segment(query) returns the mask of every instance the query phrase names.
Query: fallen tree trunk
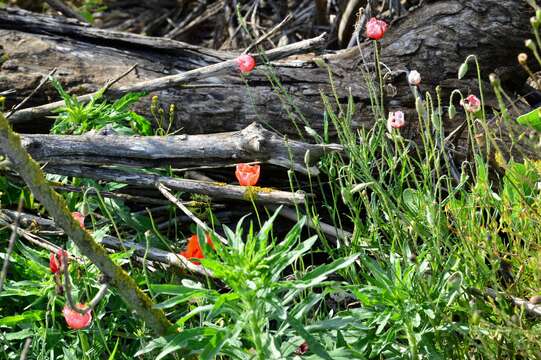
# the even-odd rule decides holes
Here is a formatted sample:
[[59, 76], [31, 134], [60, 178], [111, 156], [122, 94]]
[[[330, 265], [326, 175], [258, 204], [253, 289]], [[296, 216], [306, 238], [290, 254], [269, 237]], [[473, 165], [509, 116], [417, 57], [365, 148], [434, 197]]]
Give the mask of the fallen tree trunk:
[[37, 162], [46, 162], [51, 165], [125, 165], [139, 167], [157, 168], [166, 166], [181, 167], [208, 165], [215, 166], [257, 161], [294, 169], [299, 172], [317, 175], [318, 169], [314, 165], [326, 151], [337, 151], [342, 149], [340, 145], [315, 145], [292, 140], [287, 141], [255, 122], [241, 131], [201, 135], [151, 136], [146, 137], [86, 134], [82, 136], [52, 135], [22, 135], [23, 146]]
[[[367, 89], [358, 68], [361, 64], [358, 48], [318, 56], [312, 54], [273, 63], [271, 67], [260, 66], [245, 80], [234, 70], [183, 86], [164, 89], [151, 94], [159, 96], [161, 104], [176, 104], [174, 128], [190, 134], [240, 130], [255, 120], [281, 133], [298, 137], [306, 124], [317, 131], [323, 131], [323, 105], [320, 92], [332, 95], [327, 66], [318, 66], [324, 61], [332, 73], [337, 102], [345, 103], [351, 93], [358, 110], [352, 120], [352, 127], [372, 126], [374, 120]], [[0, 10], [0, 34], [6, 59], [0, 71], [0, 89], [16, 89], [17, 95], [7, 99], [13, 105], [28, 94], [45, 73], [57, 66], [60, 79], [73, 93], [83, 94], [95, 91], [109, 80], [118, 76], [134, 64], [139, 64], [138, 70], [120, 81], [120, 87], [187, 71], [230, 59], [236, 54], [203, 49], [167, 39], [157, 39], [136, 35], [124, 35], [104, 30], [97, 30], [66, 20], [10, 10]], [[406, 17], [392, 24], [381, 44], [382, 61], [397, 74], [402, 70], [418, 69], [423, 75], [422, 91], [431, 91], [440, 83], [445, 94], [457, 87], [465, 91], [476, 87], [473, 70], [464, 81], [456, 81], [457, 68], [471, 52], [477, 54], [484, 76], [496, 71], [504, 81], [509, 78], [519, 83], [524, 79], [515, 59], [529, 33], [529, 21], [532, 11], [525, 2], [510, 0], [440, 0], [428, 3]], [[397, 94], [388, 94], [385, 105], [390, 110], [404, 110], [408, 116], [414, 113], [414, 99], [403, 76], [392, 76], [388, 79]], [[29, 105], [41, 105], [59, 97], [49, 88], [29, 101]], [[406, 137], [417, 138], [417, 121], [410, 121], [403, 133]], [[150, 118], [150, 96], [138, 105], [137, 110]], [[360, 44], [368, 63], [373, 60], [373, 44]], [[456, 128], [460, 120], [444, 121], [448, 131]]]

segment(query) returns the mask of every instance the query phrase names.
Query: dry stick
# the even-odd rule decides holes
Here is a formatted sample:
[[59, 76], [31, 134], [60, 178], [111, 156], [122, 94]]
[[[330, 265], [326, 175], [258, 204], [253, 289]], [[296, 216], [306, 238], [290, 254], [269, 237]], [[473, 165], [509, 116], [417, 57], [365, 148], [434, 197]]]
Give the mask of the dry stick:
[[9, 259], [13, 251], [14, 246], [17, 238], [20, 216], [23, 204], [23, 197], [21, 196], [18, 203], [17, 214], [15, 218], [14, 224], [12, 226], [12, 232], [9, 239], [8, 246], [6, 253], [1, 273], [0, 274], [0, 294], [3, 289], [3, 285], [6, 278], [9, 265]]
[[76, 19], [84, 23], [88, 23], [86, 19], [60, 0], [45, 0], [50, 7], [58, 11], [67, 17]]
[[35, 134], [21, 135], [23, 145], [34, 159], [39, 162], [45, 162], [51, 165], [125, 165], [130, 167], [157, 168], [170, 166], [174, 168], [207, 165], [225, 165], [257, 161], [272, 164], [307, 174], [315, 175], [319, 174], [317, 163], [323, 154], [342, 150], [343, 146], [336, 144], [311, 144], [293, 140], [288, 140], [272, 131], [266, 129], [258, 123], [253, 123], [241, 130], [211, 134], [160, 136], [129, 136], [94, 134], [76, 135], [61, 135]]
[[108, 289], [108, 283], [106, 282], [100, 286], [100, 288], [94, 298], [90, 302], [88, 306], [78, 307], [75, 303], [71, 291], [71, 280], [69, 272], [69, 266], [67, 252], [62, 250], [60, 253], [62, 257], [61, 266], [64, 277], [64, 291], [69, 307], [76, 312], [84, 315], [85, 314], [93, 309], [105, 295]]
[[258, 45], [277, 32], [292, 20], [293, 18], [292, 14], [288, 14], [282, 21], [266, 33], [257, 39], [254, 43], [247, 47], [243, 53], [243, 54], [247, 54], [248, 53], [254, 48]]
[[24, 343], [23, 349], [20, 356], [20, 360], [26, 360], [30, 347], [30, 346], [32, 342], [32, 338], [30, 337], [25, 340], [25, 345]]
[[[310, 217], [307, 217], [307, 225], [311, 228], [315, 230], [319, 230], [325, 234], [337, 239], [344, 241], [344, 245], [348, 245], [349, 239], [352, 239], [353, 234], [349, 232], [335, 227], [329, 224], [318, 221], [317, 225], [312, 221]], [[290, 208], [283, 207], [279, 214], [284, 217], [293, 221], [298, 221], [299, 219], [297, 215], [297, 212]], [[280, 207], [273, 205], [268, 206], [275, 211]]]
[[90, 233], [81, 228], [77, 220], [72, 217], [64, 199], [60, 195], [50, 188], [40, 167], [28, 154], [22, 146], [20, 137], [12, 131], [8, 122], [4, 116], [0, 113], [0, 150], [9, 157], [15, 168], [38, 200], [77, 246], [83, 255], [87, 256], [109, 279], [127, 305], [137, 313], [157, 335], [164, 335], [172, 325], [166, 317], [163, 311], [155, 308], [151, 298], [140, 289], [135, 281], [119, 266], [110, 259], [105, 248], [95, 242]]
[[36, 88], [25, 98], [18, 104], [12, 108], [6, 117], [8, 119], [20, 108], [46, 83], [50, 76], [54, 75], [56, 73], [57, 69], [58, 68], [52, 68], [54, 69], [50, 71], [47, 76], [44, 76]]
[[155, 183], [161, 183], [170, 188], [188, 193], [202, 194], [209, 196], [214, 199], [226, 199], [246, 201], [254, 201], [260, 203], [288, 204], [289, 205], [301, 204], [305, 203], [306, 198], [313, 195], [298, 191], [294, 193], [270, 188], [250, 187], [240, 186], [214, 182], [208, 182], [184, 179], [150, 174], [131, 172], [109, 168], [71, 165], [72, 166], [46, 166], [43, 171], [59, 175], [90, 178], [96, 180], [100, 180], [150, 188], [155, 188]]
[[200, 227], [206, 232], [213, 233], [222, 243], [227, 244], [228, 242], [227, 240], [205, 224], [203, 221], [198, 218], [185, 206], [171, 193], [168, 190], [164, 185], [158, 182], [156, 185], [157, 189], [168, 199], [178, 207], [189, 217]]
[[541, 317], [541, 305], [537, 305], [530, 302], [526, 300], [516, 297], [500, 292], [498, 292], [491, 288], [486, 288], [486, 295], [494, 299], [496, 299], [499, 295], [509, 299], [515, 306], [526, 309], [525, 310], [528, 314], [536, 316]]
[[[118, 88], [111, 92], [108, 97], [112, 99], [119, 97], [129, 92], [150, 92], [162, 90], [183, 84], [219, 75], [229, 70], [235, 69], [238, 65], [236, 59], [231, 59], [174, 75], [167, 76], [151, 80], [148, 80]], [[324, 33], [319, 36], [314, 38], [305, 40], [267, 51], [262, 55], [270, 61], [283, 58], [298, 53], [303, 53], [307, 51], [324, 45], [326, 34]], [[20, 110], [11, 119], [11, 123], [22, 123], [50, 115], [52, 111], [63, 106], [65, 101], [58, 101], [56, 102]], [[88, 94], [77, 97], [78, 102], [89, 102], [98, 92]], [[260, 58], [260, 55], [254, 54], [254, 58]]]

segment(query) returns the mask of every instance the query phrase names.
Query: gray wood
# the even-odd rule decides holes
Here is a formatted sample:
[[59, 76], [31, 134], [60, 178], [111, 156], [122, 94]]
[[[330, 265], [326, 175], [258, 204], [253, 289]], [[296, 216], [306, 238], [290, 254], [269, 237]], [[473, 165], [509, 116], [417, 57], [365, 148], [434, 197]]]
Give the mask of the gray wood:
[[268, 188], [238, 186], [215, 182], [209, 182], [176, 178], [151, 174], [129, 172], [121, 170], [86, 166], [70, 165], [48, 165], [43, 168], [44, 172], [67, 176], [83, 177], [110, 182], [114, 182], [121, 183], [149, 188], [156, 188], [157, 184], [160, 183], [171, 189], [191, 193], [207, 195], [214, 199], [223, 199], [247, 201], [253, 201], [261, 203], [280, 204], [287, 204], [292, 205], [299, 204], [303, 204], [309, 194], [299, 191], [294, 193]]
[[[319, 174], [315, 165], [325, 152], [339, 151], [343, 148], [337, 144], [315, 145], [292, 140], [286, 140], [271, 131], [265, 129], [256, 122], [240, 131], [201, 135], [150, 136], [146, 137], [87, 134], [80, 136], [31, 134], [22, 136], [23, 145], [35, 160], [53, 165], [66, 164], [109, 165], [124, 165], [153, 168], [166, 166], [185, 167], [200, 165], [229, 165], [237, 163], [258, 161], [288, 168], [304, 173]], [[304, 161], [309, 159], [308, 168]]]

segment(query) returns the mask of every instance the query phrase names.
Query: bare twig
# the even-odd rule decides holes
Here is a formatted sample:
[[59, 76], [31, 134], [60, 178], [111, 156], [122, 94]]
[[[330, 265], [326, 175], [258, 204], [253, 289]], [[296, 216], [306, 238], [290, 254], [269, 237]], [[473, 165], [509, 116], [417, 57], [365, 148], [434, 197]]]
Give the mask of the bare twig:
[[7, 120], [32, 97], [47, 81], [50, 77], [56, 73], [57, 69], [58, 68], [53, 68], [53, 70], [51, 70], [47, 76], [44, 76], [36, 88], [33, 89], [31, 93], [18, 104], [12, 108], [8, 114], [6, 116]]
[[[349, 232], [335, 227], [329, 224], [319, 221], [315, 224], [310, 217], [307, 217], [307, 224], [311, 229], [319, 230], [323, 233], [333, 238], [343, 241], [345, 245], [348, 245], [353, 234]], [[299, 219], [296, 211], [290, 208], [282, 207], [282, 208], [279, 214], [284, 217], [293, 221], [298, 221]], [[274, 210], [276, 210], [280, 207], [273, 205], [268, 206]], [[298, 215], [302, 215], [302, 213]]]
[[19, 200], [17, 211], [17, 215], [15, 218], [14, 224], [12, 226], [12, 232], [9, 239], [7, 251], [6, 251], [3, 265], [2, 270], [0, 274], [0, 294], [3, 288], [4, 282], [6, 278], [9, 265], [9, 259], [13, 251], [14, 246], [17, 238], [17, 232], [19, 224], [21, 211], [24, 201], [22, 195]]
[[217, 233], [198, 218], [185, 206], [171, 193], [169, 191], [164, 185], [158, 182], [156, 185], [157, 189], [169, 200], [175, 204], [178, 207], [189, 217], [200, 227], [205, 231], [214, 234], [222, 243], [227, 244], [228, 242], [226, 239]]
[[301, 191], [291, 192], [253, 186], [253, 187], [240, 186], [221, 183], [199, 181], [158, 175], [145, 173], [131, 172], [109, 168], [71, 165], [73, 166], [49, 166], [45, 167], [44, 171], [60, 175], [89, 178], [98, 180], [121, 183], [149, 188], [155, 188], [155, 183], [161, 183], [170, 188], [176, 190], [180, 190], [187, 193], [191, 193], [207, 195], [214, 199], [228, 199], [244, 201], [253, 201], [268, 204], [272, 203], [277, 204], [285, 204], [292, 205], [305, 203], [307, 197], [314, 196], [311, 194], [307, 194]]
[[58, 11], [67, 17], [76, 19], [84, 23], [88, 23], [86, 19], [81, 15], [75, 11], [70, 7], [66, 4], [60, 0], [45, 0], [50, 7]]
[[25, 340], [25, 343], [23, 347], [23, 349], [20, 356], [20, 360], [26, 360], [30, 347], [32, 343], [32, 339], [33, 338], [29, 337]]
[[260, 37], [252, 44], [246, 48], [243, 54], [247, 54], [248, 53], [257, 46], [267, 39], [272, 36], [290, 22], [293, 18], [292, 14], [288, 14], [282, 21]]

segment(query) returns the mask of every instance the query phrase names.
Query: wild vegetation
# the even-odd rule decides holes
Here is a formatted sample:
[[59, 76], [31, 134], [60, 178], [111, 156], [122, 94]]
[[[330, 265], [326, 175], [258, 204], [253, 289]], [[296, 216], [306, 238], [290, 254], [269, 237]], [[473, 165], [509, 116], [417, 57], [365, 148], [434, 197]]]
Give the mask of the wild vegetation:
[[[541, 167], [538, 160], [512, 155], [516, 145], [528, 140], [538, 152], [541, 111], [536, 107], [515, 117], [512, 101], [495, 74], [483, 74], [474, 53], [456, 71], [457, 79], [474, 73], [478, 81], [470, 94], [455, 90], [445, 99], [439, 86], [434, 93], [421, 91], [424, 69], [412, 69], [403, 80], [415, 99], [416, 115], [389, 108], [383, 79], [390, 70], [380, 60], [379, 40], [384, 37], [388, 25], [372, 19], [365, 26], [374, 50], [374, 59], [366, 58], [359, 68], [370, 95], [373, 127], [356, 129], [352, 124], [359, 112], [351, 95], [344, 101], [336, 94], [320, 94], [325, 107], [322, 133], [310, 128], [310, 123], [294, 123], [315, 144], [339, 143], [344, 150], [325, 153], [317, 165], [320, 175], [300, 174], [291, 170], [276, 176], [283, 181], [282, 189], [315, 194], [304, 204], [295, 206], [295, 223], [282, 219], [282, 206], [265, 206], [249, 195], [247, 207], [231, 202], [217, 203], [205, 196], [173, 192], [174, 197], [182, 197], [192, 217], [180, 220], [185, 213], [171, 202], [142, 208], [121, 197], [105, 196], [127, 186], [121, 182], [104, 182], [78, 177], [46, 174], [49, 185], [80, 189], [84, 192], [59, 192], [79, 225], [98, 242], [111, 236], [123, 241], [142, 244], [143, 254], [127, 247], [108, 253], [114, 264], [123, 269], [147, 296], [153, 308], [163, 311], [171, 325], [166, 333], [158, 335], [126, 301], [97, 264], [89, 260], [63, 226], [22, 221], [8, 264], [8, 248], [18, 203], [22, 212], [46, 219], [51, 211], [9, 170], [12, 165], [5, 157], [0, 185], [0, 208], [13, 211], [0, 213], [2, 261], [9, 266], [0, 296], [0, 358], [17, 359], [25, 346], [30, 348], [28, 359], [436, 359], [541, 359]], [[64, 102], [50, 130], [51, 134], [78, 135], [107, 131], [130, 136], [171, 136], [169, 114], [153, 99], [152, 120], [132, 110], [145, 93], [129, 93], [114, 101], [100, 95], [85, 104], [66, 92], [54, 75], [49, 79]], [[258, 192], [276, 169], [256, 164], [257, 168], [245, 167], [229, 168], [217, 173]], [[527, 50], [539, 62], [541, 8], [531, 4], [536, 11], [531, 23], [533, 36], [517, 60], [529, 72]], [[462, 115], [467, 151], [461, 155], [452, 152], [452, 135], [444, 132], [444, 123]], [[150, 248], [177, 254], [191, 261], [184, 270], [147, 259]], [[252, 64], [243, 56], [237, 76], [249, 78], [253, 67], [264, 67], [270, 80], [274, 75], [271, 63]], [[509, 143], [501, 143], [494, 123], [521, 124]], [[409, 139], [401, 133], [407, 123], [416, 123], [417, 139]], [[177, 177], [174, 167], [145, 170], [153, 174]], [[83, 315], [69, 306], [71, 302], [95, 306]], [[484, 100], [487, 93], [495, 94], [499, 106], [489, 108]], [[231, 222], [226, 212], [241, 209]], [[99, 2], [87, 2], [88, 9], [96, 10]], [[336, 76], [329, 67], [329, 83], [333, 84]], [[0, 121], [0, 134], [9, 132]], [[277, 81], [276, 92], [285, 92]], [[492, 89], [483, 88], [488, 78]], [[193, 216], [205, 223], [193, 223]], [[539, 81], [533, 72], [530, 81]]]

